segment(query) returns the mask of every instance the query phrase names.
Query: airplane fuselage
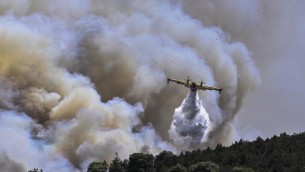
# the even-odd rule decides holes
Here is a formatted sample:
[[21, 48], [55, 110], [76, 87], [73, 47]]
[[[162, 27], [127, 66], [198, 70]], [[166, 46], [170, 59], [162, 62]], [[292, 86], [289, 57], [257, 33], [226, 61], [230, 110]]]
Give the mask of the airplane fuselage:
[[[197, 91], [197, 86], [195, 82], [192, 82], [189, 88], [190, 88], [191, 91]], [[188, 87], [187, 85], [186, 87]]]

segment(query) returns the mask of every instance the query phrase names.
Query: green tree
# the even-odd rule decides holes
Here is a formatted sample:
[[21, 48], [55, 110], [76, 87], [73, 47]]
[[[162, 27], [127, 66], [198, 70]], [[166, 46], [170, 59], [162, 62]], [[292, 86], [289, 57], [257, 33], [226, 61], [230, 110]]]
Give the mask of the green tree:
[[157, 172], [163, 172], [167, 170], [169, 168], [177, 164], [177, 156], [172, 153], [173, 152], [168, 151], [164, 151], [162, 152], [156, 156], [154, 161], [155, 167]]
[[216, 164], [210, 161], [206, 161], [208, 162], [201, 162], [194, 164], [189, 167], [189, 172], [219, 172], [219, 166]]
[[135, 153], [129, 156], [129, 161], [127, 169], [128, 169], [128, 172], [153, 172], [154, 170], [154, 162], [153, 164], [154, 159], [153, 155], [149, 154], [139, 153]]
[[41, 168], [40, 170], [35, 168], [34, 169], [27, 171], [30, 172], [43, 172], [43, 170]]
[[111, 161], [109, 168], [109, 172], [123, 172], [127, 171], [128, 161], [126, 160], [122, 161], [118, 156], [118, 153], [114, 154], [117, 156]]
[[169, 168], [168, 172], [187, 172], [187, 169], [183, 166], [179, 164], [178, 164], [174, 166], [173, 166], [170, 168]]
[[107, 172], [108, 168], [108, 165], [106, 161], [102, 161], [104, 162], [94, 162], [90, 163], [88, 167], [87, 172]]
[[231, 172], [254, 172], [254, 170], [250, 168], [244, 167], [235, 167], [233, 168], [232, 168]]

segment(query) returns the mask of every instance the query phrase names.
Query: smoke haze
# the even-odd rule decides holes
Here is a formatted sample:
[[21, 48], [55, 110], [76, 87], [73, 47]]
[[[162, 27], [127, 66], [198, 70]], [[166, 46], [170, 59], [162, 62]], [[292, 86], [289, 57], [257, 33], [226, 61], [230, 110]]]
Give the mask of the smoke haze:
[[[255, 61], [262, 70], [263, 85], [267, 78], [280, 75], [273, 72], [287, 61], [285, 57], [291, 51], [285, 51], [284, 55], [278, 52], [278, 48], [285, 49], [286, 44], [277, 40], [279, 34], [285, 35], [286, 24], [274, 32], [267, 30], [270, 25], [279, 25], [281, 20], [275, 20], [274, 15], [285, 12], [282, 17], [290, 16], [287, 11], [297, 8], [291, 15], [295, 17], [295, 22], [291, 21], [292, 28], [299, 20], [300, 4], [304, 6], [304, 2], [292, 1], [293, 5], [286, 7], [288, 1], [273, 3], [265, 1], [229, 1], [219, 0], [215, 1], [199, 0], [182, 1], [178, 0], [165, 2], [154, 0], [97, 1], [93, 0], [55, 1], [0, 0], [0, 135], [2, 139], [0, 149], [3, 153], [0, 159], [4, 171], [22, 171], [34, 168], [42, 168], [47, 171], [85, 171], [91, 161], [112, 160], [117, 151], [122, 159], [135, 152], [147, 152], [155, 154], [163, 150], [182, 151], [170, 133], [174, 131], [173, 124], [180, 128], [178, 111], [185, 111], [178, 108], [183, 100], [187, 96], [182, 105], [191, 97], [198, 102], [199, 114], [204, 114], [200, 121], [189, 120], [190, 127], [198, 127], [199, 132], [183, 149], [190, 149], [214, 146], [218, 143], [228, 144], [244, 135], [236, 130], [234, 119], [238, 113], [238, 121], [248, 121], [257, 116], [262, 116], [265, 112], [259, 107], [262, 96], [273, 87], [275, 83], [269, 83], [245, 102], [250, 111], [245, 114], [242, 107], [246, 94], [259, 85], [261, 80]], [[184, 79], [189, 75], [195, 82], [203, 79], [206, 85], [224, 87], [221, 95], [216, 92], [201, 92], [197, 95], [187, 95], [189, 90], [182, 86], [172, 84], [166, 86], [166, 77]], [[291, 38], [292, 46], [302, 41], [300, 34], [302, 29], [298, 28], [297, 36]], [[271, 73], [264, 73], [272, 62], [272, 55], [279, 58], [277, 65], [272, 65]], [[285, 89], [289, 83], [275, 82], [282, 85], [279, 89]], [[185, 130], [191, 134], [187, 124]], [[300, 78], [294, 75], [298, 84]], [[260, 109], [261, 114], [257, 114], [256, 109]], [[303, 69], [294, 69], [298, 73]], [[205, 120], [209, 128], [205, 129]], [[282, 81], [281, 76], [275, 81]], [[271, 102], [277, 97], [270, 97]], [[292, 66], [296, 62], [288, 62]], [[269, 35], [271, 39], [265, 40]]]

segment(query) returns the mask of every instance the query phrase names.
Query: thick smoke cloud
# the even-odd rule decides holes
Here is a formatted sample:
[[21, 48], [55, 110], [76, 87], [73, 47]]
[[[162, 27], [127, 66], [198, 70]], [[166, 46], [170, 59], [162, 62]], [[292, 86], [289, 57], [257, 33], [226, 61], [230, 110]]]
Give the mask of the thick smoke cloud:
[[16, 162], [8, 157], [6, 153], [5, 152], [1, 152], [0, 163], [1, 167], [0, 165], [0, 170], [4, 172], [14, 171], [15, 172], [21, 172], [25, 171], [24, 167], [20, 163]]
[[5, 152], [1, 156], [1, 160], [3, 171], [24, 171], [29, 170], [35, 168], [33, 167], [47, 169], [51, 171], [76, 171], [76, 169], [70, 165], [69, 160], [64, 157], [56, 147], [55, 145], [46, 143], [46, 140], [40, 139], [42, 138], [46, 139], [44, 136], [46, 133], [45, 129], [39, 124], [35, 123], [31, 118], [24, 114], [13, 111], [1, 111], [0, 118], [0, 124], [1, 128], [0, 133], [1, 138], [3, 138], [0, 145], [0, 150]]
[[[1, 125], [5, 130], [1, 130], [1, 138], [6, 138], [6, 142], [1, 142], [0, 149], [7, 152], [7, 158], [16, 161], [27, 169], [35, 167], [51, 171], [70, 171], [85, 170], [90, 162], [98, 160], [111, 160], [117, 151], [123, 159], [133, 152], [142, 152], [157, 153], [163, 150], [179, 151], [169, 138], [168, 130], [178, 115], [175, 114], [173, 119], [174, 109], [180, 105], [188, 90], [177, 85], [166, 86], [166, 77], [183, 79], [189, 75], [195, 80], [203, 79], [207, 85], [224, 87], [221, 95], [215, 92], [205, 92], [195, 96], [197, 103], [201, 99], [206, 109], [211, 127], [207, 135], [199, 132], [185, 149], [192, 149], [197, 147], [214, 146], [218, 143], [229, 143], [234, 137], [228, 133], [232, 132], [231, 123], [239, 110], [246, 94], [260, 82], [260, 77], [248, 49], [243, 43], [230, 41], [230, 36], [220, 27], [208, 26], [187, 14], [181, 3], [175, 2], [145, 1], [91, 1], [87, 0], [67, 1], [17, 1], [0, 1], [0, 61], [0, 91]], [[200, 114], [205, 113], [200, 104]], [[189, 95], [185, 102], [190, 98], [194, 98], [194, 95]], [[24, 145], [20, 148], [20, 139]], [[204, 145], [200, 140], [204, 139]]]

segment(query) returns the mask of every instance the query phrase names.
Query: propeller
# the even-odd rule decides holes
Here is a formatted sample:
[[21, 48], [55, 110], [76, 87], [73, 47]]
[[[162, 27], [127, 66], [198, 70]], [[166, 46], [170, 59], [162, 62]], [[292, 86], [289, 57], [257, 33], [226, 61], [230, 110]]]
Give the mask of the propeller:
[[191, 81], [190, 77], [188, 75], [187, 80], [187, 84]]
[[201, 79], [200, 85], [202, 86], [204, 82], [203, 83], [203, 79]]

